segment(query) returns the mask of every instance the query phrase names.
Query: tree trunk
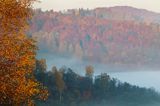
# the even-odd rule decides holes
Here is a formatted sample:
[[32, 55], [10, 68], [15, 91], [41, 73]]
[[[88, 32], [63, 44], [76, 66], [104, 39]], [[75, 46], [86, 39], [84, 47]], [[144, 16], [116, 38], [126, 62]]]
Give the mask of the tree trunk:
[[62, 101], [62, 92], [60, 92], [60, 104]]

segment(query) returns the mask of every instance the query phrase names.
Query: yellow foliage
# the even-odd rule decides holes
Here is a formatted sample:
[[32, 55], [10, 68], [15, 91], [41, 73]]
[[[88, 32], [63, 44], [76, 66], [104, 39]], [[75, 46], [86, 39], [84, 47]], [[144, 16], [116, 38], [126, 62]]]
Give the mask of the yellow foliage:
[[55, 71], [54, 76], [55, 74], [55, 80], [58, 91], [61, 92], [64, 90], [65, 86], [65, 84], [63, 80], [63, 75], [62, 77], [61, 73], [56, 70]]
[[94, 72], [94, 70], [93, 66], [89, 65], [90, 66], [86, 66], [86, 76], [88, 77], [92, 77]]
[[34, 104], [34, 103], [33, 99], [38, 98], [42, 99], [46, 99], [48, 95], [48, 91], [39, 83], [36, 80], [33, 75], [33, 70], [35, 66], [35, 62], [36, 48], [35, 43], [32, 39], [27, 37], [25, 34], [25, 32], [28, 27], [28, 20], [31, 18], [32, 14], [32, 3], [36, 0], [0, 0], [0, 97], [0, 104], [17, 105], [25, 104], [30, 106]]

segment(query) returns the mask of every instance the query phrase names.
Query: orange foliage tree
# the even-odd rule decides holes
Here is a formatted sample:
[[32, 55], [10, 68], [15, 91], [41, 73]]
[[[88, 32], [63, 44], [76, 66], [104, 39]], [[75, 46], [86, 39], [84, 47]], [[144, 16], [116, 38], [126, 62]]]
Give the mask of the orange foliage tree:
[[35, 67], [35, 63], [36, 47], [35, 42], [30, 38], [25, 35], [26, 31], [27, 30], [29, 25], [28, 24], [29, 20], [32, 16], [32, 5], [35, 0], [0, 0], [0, 97], [0, 105], [23, 105], [21, 104], [28, 105], [32, 105], [34, 104], [34, 100], [39, 98], [42, 99], [46, 99], [48, 95], [48, 91], [38, 82], [36, 80], [33, 75], [33, 71]]
[[93, 76], [94, 70], [93, 66], [89, 65], [87, 66], [86, 67], [86, 77], [92, 78]]
[[62, 100], [62, 95], [63, 91], [65, 88], [65, 83], [63, 79], [63, 73], [61, 73], [58, 71], [57, 71], [56, 67], [53, 67], [52, 70], [52, 72], [54, 72], [55, 79], [56, 85], [60, 95], [59, 98], [60, 96], [60, 103]]

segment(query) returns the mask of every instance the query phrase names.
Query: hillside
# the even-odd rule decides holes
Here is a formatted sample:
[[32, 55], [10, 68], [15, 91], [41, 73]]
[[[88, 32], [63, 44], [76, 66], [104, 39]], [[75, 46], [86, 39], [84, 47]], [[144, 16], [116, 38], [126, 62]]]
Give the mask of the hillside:
[[31, 23], [31, 29], [29, 35], [36, 39], [39, 45], [39, 53], [52, 53], [61, 55], [65, 55], [78, 58], [81, 60], [85, 60], [89, 61], [102, 63], [115, 65], [140, 66], [159, 67], [160, 57], [160, 23], [160, 14], [152, 12], [145, 10], [128, 7], [118, 6], [120, 7], [102, 8], [97, 8], [93, 10], [75, 9], [71, 9], [64, 12], [60, 12], [48, 11], [44, 12], [40, 10], [35, 10], [35, 15]]
[[[86, 72], [85, 76], [80, 75], [70, 68], [64, 67], [60, 67], [62, 68], [58, 69], [54, 66], [53, 65], [52, 71], [46, 71], [45, 67], [45, 63], [43, 64], [38, 64], [42, 61], [41, 60], [37, 60], [37, 66], [35, 70], [35, 75], [38, 81], [39, 81], [45, 85], [48, 89], [49, 93], [49, 97], [47, 101], [43, 102], [44, 101], [37, 101], [37, 105], [40, 106], [93, 106], [159, 106], [160, 102], [160, 94], [157, 92], [152, 88], [150, 88], [150, 89], [133, 85], [130, 84], [126, 82], [122, 82], [119, 80], [111, 77], [106, 73], [102, 73], [93, 77], [94, 72], [93, 68], [90, 68], [93, 66], [88, 66], [89, 68], [88, 72], [86, 68]], [[58, 89], [61, 89], [62, 94], [60, 97], [60, 90]], [[56, 83], [59, 82], [59, 84]], [[61, 97], [62, 99], [59, 98]]]

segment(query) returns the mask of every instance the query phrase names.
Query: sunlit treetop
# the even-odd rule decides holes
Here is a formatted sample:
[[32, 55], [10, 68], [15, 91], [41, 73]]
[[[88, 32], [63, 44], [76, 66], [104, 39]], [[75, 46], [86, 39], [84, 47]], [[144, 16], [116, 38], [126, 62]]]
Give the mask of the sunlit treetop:
[[0, 32], [6, 32], [5, 34], [7, 33], [16, 32], [16, 33], [22, 31], [24, 31], [28, 25], [28, 21], [25, 21], [30, 19], [32, 15], [32, 5], [34, 1], [35, 3], [35, 0], [0, 0], [0, 27], [1, 27]]

